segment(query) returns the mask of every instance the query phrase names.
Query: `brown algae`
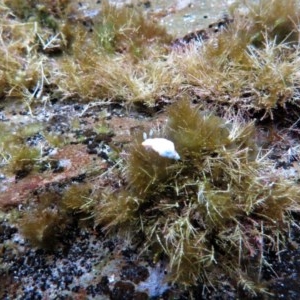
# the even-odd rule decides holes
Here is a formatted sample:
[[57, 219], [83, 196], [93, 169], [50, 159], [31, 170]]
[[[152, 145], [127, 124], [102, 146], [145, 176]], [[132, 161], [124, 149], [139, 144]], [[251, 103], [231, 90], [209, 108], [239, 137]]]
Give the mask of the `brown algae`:
[[[297, 112], [299, 98], [299, 26], [300, 10], [298, 1], [238, 1], [229, 10], [234, 21], [204, 43], [191, 43], [183, 47], [172, 47], [173, 37], [155, 21], [134, 7], [116, 7], [103, 0], [99, 14], [94, 19], [77, 17], [73, 1], [39, 1], [39, 6], [33, 1], [0, 1], [1, 29], [0, 60], [0, 102], [22, 102], [33, 118], [36, 106], [42, 105], [46, 108], [50, 101], [92, 102], [97, 101], [120, 103], [129, 110], [135, 104], [157, 108], [171, 102], [167, 110], [168, 123], [155, 132], [153, 138], [166, 138], [174, 143], [181, 160], [171, 160], [143, 147], [142, 133], [136, 136], [131, 146], [115, 159], [116, 163], [99, 176], [99, 170], [84, 183], [68, 182], [58, 194], [39, 193], [39, 201], [34, 197], [28, 199], [28, 207], [19, 223], [22, 233], [35, 246], [53, 250], [68, 227], [78, 223], [78, 218], [92, 220], [109, 234], [119, 234], [127, 237], [131, 243], [144, 244], [143, 250], [155, 261], [167, 260], [169, 280], [188, 287], [199, 282], [216, 287], [222, 276], [228, 277], [232, 283], [253, 295], [266, 291], [261, 278], [262, 268], [271, 268], [265, 256], [267, 250], [279, 253], [285, 247], [288, 230], [293, 221], [292, 214], [299, 211], [299, 186], [275, 173], [271, 161], [260, 153], [255, 141], [255, 122], [244, 121], [259, 111], [263, 117], [270, 116], [281, 106], [287, 115], [287, 103]], [[26, 139], [42, 129], [27, 125], [28, 133], [18, 128], [15, 136], [7, 126], [1, 125], [5, 132], [0, 134], [1, 157], [5, 172], [12, 173], [18, 180], [38, 169], [42, 159], [40, 148], [27, 145]], [[60, 148], [65, 144], [50, 133], [43, 132], [45, 138]], [[223, 118], [205, 111], [207, 102], [220, 109]], [[191, 106], [190, 99], [202, 104]]]
[[[264, 263], [264, 245], [268, 244], [270, 248], [277, 247], [284, 240], [276, 240], [278, 229], [283, 233], [290, 221], [289, 212], [299, 208], [299, 188], [286, 180], [280, 179], [271, 172], [269, 162], [258, 155], [253, 136], [253, 124], [243, 124], [237, 118], [227, 121], [213, 115], [203, 115], [196, 107], [192, 108], [187, 100], [182, 100], [170, 107], [168, 115], [169, 121], [165, 128], [158, 133], [174, 142], [182, 160], [177, 162], [160, 156], [155, 151], [148, 151], [142, 146], [139, 137], [131, 149], [125, 167], [124, 174], [125, 186], [114, 190], [110, 188], [104, 193], [95, 209], [96, 222], [102, 225], [109, 231], [131, 232], [144, 237], [147, 246], [154, 251], [153, 256], [167, 255], [169, 262], [170, 280], [188, 285], [195, 284], [200, 277], [204, 283], [214, 285], [218, 280], [218, 274], [212, 270], [217, 269], [237, 283], [241, 283], [243, 279], [250, 281], [259, 282], [259, 275], [247, 273], [247, 261], [255, 265], [258, 271]], [[255, 283], [249, 292], [253, 294], [264, 289]], [[257, 240], [264, 241], [265, 244], [259, 244]], [[187, 114], [191, 118], [184, 118]]]

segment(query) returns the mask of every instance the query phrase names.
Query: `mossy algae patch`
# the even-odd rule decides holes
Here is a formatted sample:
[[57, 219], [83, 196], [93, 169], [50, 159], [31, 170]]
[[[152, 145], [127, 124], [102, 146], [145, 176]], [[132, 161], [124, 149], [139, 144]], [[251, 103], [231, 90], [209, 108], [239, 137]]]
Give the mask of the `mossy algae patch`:
[[[188, 285], [194, 284], [199, 280], [207, 284], [216, 285], [219, 277], [214, 270], [218, 269], [221, 274], [227, 274], [236, 285], [241, 285], [252, 294], [265, 290], [258, 283], [260, 279], [259, 275], [246, 271], [249, 261], [258, 271], [267, 263], [264, 259], [264, 251], [277, 247], [279, 252], [284, 233], [290, 221], [289, 212], [299, 208], [299, 188], [288, 181], [279, 179], [271, 172], [270, 163], [266, 158], [259, 156], [254, 140], [254, 124], [244, 124], [236, 116], [228, 120], [200, 112], [196, 107], [191, 107], [187, 100], [181, 100], [169, 108], [167, 125], [155, 134], [173, 141], [181, 157], [180, 162], [161, 157], [156, 152], [147, 151], [141, 144], [141, 136], [131, 148], [124, 171], [124, 182], [119, 188], [105, 190], [94, 212], [96, 221], [109, 231], [118, 230], [133, 237], [133, 241], [138, 240], [137, 236], [143, 237], [147, 246], [157, 258], [166, 254], [169, 260], [170, 280]], [[256, 240], [263, 240], [265, 244], [258, 244]], [[245, 282], [257, 282], [248, 286]]]
[[[105, 1], [101, 5], [101, 15], [93, 20], [94, 25], [92, 32], [87, 32], [80, 23], [71, 24], [67, 23], [61, 28], [66, 40], [70, 41], [68, 51], [61, 59], [58, 67], [61, 77], [57, 84], [60, 90], [64, 91], [65, 95], [77, 95], [81, 101], [91, 101], [96, 98], [120, 100], [130, 103], [137, 102], [143, 102], [153, 106], [157, 100], [166, 95], [170, 97], [174, 95], [180, 81], [178, 76], [174, 76], [171, 66], [165, 61], [168, 51], [167, 47], [171, 42], [172, 38], [163, 27], [159, 26], [154, 20], [143, 15], [138, 9], [130, 7], [117, 8]], [[174, 90], [169, 88], [175, 86]]]
[[89, 197], [92, 191], [90, 185], [84, 182], [68, 186], [67, 183], [65, 188], [52, 187], [44, 190], [36, 191], [38, 202], [37, 206], [33, 200], [22, 214], [22, 218], [19, 220], [19, 224], [20, 231], [33, 246], [41, 249], [45, 249], [51, 252], [57, 247], [68, 243], [63, 239], [80, 224], [82, 228], [88, 221], [79, 220], [88, 216], [89, 206]]
[[[31, 105], [63, 97], [67, 98], [71, 97], [81, 101], [90, 101], [101, 98], [130, 101], [148, 101], [153, 105], [156, 99], [162, 96], [169, 86], [177, 83], [169, 72], [171, 68], [165, 64], [163, 68], [156, 60], [163, 63], [167, 48], [173, 38], [152, 18], [148, 18], [136, 7], [123, 6], [119, 8], [104, 1], [99, 6], [98, 13], [93, 16], [82, 19], [78, 16], [80, 8], [71, 1], [59, 1], [56, 6], [50, 1], [39, 1], [38, 6], [33, 0], [23, 4], [19, 1], [5, 1], [1, 7], [3, 42], [0, 48], [3, 69], [1, 73], [0, 82], [2, 87], [0, 95], [10, 100], [22, 100], [31, 112]], [[85, 26], [88, 21], [92, 24], [90, 29]]]
[[299, 79], [298, 71], [299, 67], [299, 31], [298, 27], [300, 11], [299, 4], [292, 0], [285, 3], [278, 1], [266, 1], [262, 0], [257, 2], [245, 1], [236, 3], [229, 9], [233, 22], [226, 25], [222, 32], [213, 36], [200, 46], [195, 43], [186, 47], [182, 53], [175, 48], [174, 63], [179, 69], [181, 74], [186, 78], [186, 84], [191, 91], [200, 97], [220, 104], [233, 106], [248, 113], [250, 111], [265, 111], [267, 115], [272, 116], [272, 111], [279, 107], [284, 107], [288, 101], [297, 105], [299, 98], [297, 90]]
[[[71, 1], [59, 1], [55, 7], [51, 1], [44, 0], [37, 5], [31, 1], [25, 4], [18, 1], [5, 1], [1, 9], [3, 34], [3, 44], [0, 48], [3, 70], [1, 74], [2, 98], [22, 100], [31, 111], [32, 104], [62, 98], [83, 101], [93, 101], [98, 98], [125, 102], [129, 107], [133, 103], [141, 103], [152, 106], [171, 99], [184, 89], [219, 104], [233, 106], [246, 112], [263, 110], [272, 117], [272, 110], [289, 102], [297, 104], [299, 96], [297, 90], [299, 79], [299, 49], [298, 36], [299, 5], [296, 1], [290, 0], [283, 4], [279, 1], [269, 1], [263, 0], [253, 3], [249, 1], [238, 1], [229, 9], [233, 22], [226, 24], [226, 28], [201, 45], [189, 45], [184, 49], [172, 49], [171, 44], [172, 36], [152, 18], [144, 14], [136, 7], [117, 7], [104, 0], [99, 6], [98, 13], [86, 19], [80, 19], [76, 13], [75, 4]], [[9, 16], [14, 13], [16, 17], [13, 21]], [[84, 26], [89, 20], [91, 27]], [[23, 7], [21, 13], [15, 8]]]

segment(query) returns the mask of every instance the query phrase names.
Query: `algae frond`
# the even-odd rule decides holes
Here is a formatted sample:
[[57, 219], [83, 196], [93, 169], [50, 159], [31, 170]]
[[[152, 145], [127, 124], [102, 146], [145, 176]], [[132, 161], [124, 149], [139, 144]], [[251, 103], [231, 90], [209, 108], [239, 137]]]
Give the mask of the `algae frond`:
[[91, 193], [90, 185], [85, 183], [71, 185], [61, 190], [50, 189], [43, 191], [39, 191], [37, 196], [38, 200], [38, 204], [31, 202], [26, 210], [22, 213], [22, 217], [19, 221], [19, 227], [21, 232], [28, 241], [35, 247], [45, 249], [48, 251], [55, 251], [56, 247], [63, 245], [66, 246], [70, 241], [65, 239], [72, 227], [73, 231], [80, 222], [80, 227], [84, 227], [90, 219], [91, 210], [95, 202], [88, 198]]
[[[254, 139], [254, 123], [245, 124], [236, 116], [226, 120], [209, 113], [202, 112], [196, 107], [191, 107], [188, 100], [180, 100], [168, 109], [168, 125], [155, 134], [173, 140], [182, 159], [177, 162], [160, 156], [155, 152], [144, 150], [139, 136], [131, 148], [124, 172], [124, 179], [127, 184], [114, 190], [108, 190], [103, 193], [100, 202], [95, 208], [95, 220], [109, 231], [134, 232], [145, 239], [147, 247], [154, 250], [154, 255], [167, 255], [169, 262], [170, 280], [188, 285], [195, 284], [200, 277], [206, 284], [216, 284], [219, 278], [214, 269], [228, 276], [237, 283], [248, 277], [255, 283], [261, 279], [253, 274], [247, 274], [247, 265], [250, 261], [258, 269], [262, 267], [264, 246], [256, 242], [263, 238], [270, 248], [280, 245], [280, 241], [276, 241], [276, 232], [284, 230], [289, 222], [289, 211], [299, 206], [299, 188], [287, 181], [278, 179], [271, 171], [268, 160], [260, 157]], [[253, 292], [259, 287], [254, 284]]]
[[241, 1], [232, 7], [231, 14], [234, 21], [228, 25], [222, 32], [214, 36], [207, 42], [199, 47], [197, 44], [191, 45], [182, 54], [177, 49], [174, 55], [175, 63], [186, 77], [189, 89], [201, 98], [212, 100], [217, 103], [237, 107], [247, 112], [264, 110], [267, 115], [272, 116], [272, 111], [279, 107], [284, 107], [288, 101], [297, 105], [300, 96], [297, 91], [299, 62], [299, 31], [298, 27], [300, 14], [299, 4], [292, 0], [285, 3], [278, 1], [268, 1], [262, 0], [257, 2]]
[[[300, 9], [297, 1], [291, 0], [286, 2], [261, 0], [257, 2], [245, 1], [237, 1], [229, 10], [232, 21], [220, 32], [212, 36], [201, 45], [191, 43], [185, 47], [179, 49], [171, 44], [172, 36], [150, 16], [144, 15], [135, 7], [115, 7], [104, 0], [99, 7], [100, 13], [92, 19], [92, 31], [81, 24], [88, 21], [74, 18], [74, 9], [69, 1], [59, 1], [56, 8], [51, 1], [42, 1], [37, 9], [31, 0], [25, 6], [22, 14], [16, 13], [21, 22], [13, 21], [9, 18], [9, 9], [1, 11], [3, 40], [3, 44], [0, 48], [2, 63], [5, 67], [1, 75], [1, 95], [14, 99], [21, 99], [27, 104], [29, 109], [34, 102], [45, 101], [54, 98], [71, 98], [82, 101], [92, 101], [100, 98], [126, 102], [129, 106], [138, 101], [154, 107], [158, 102], [171, 99], [185, 89], [205, 100], [236, 107], [245, 111], [263, 111], [272, 116], [273, 110], [290, 102], [297, 105], [299, 98], [297, 87], [299, 80], [299, 25]], [[14, 11], [20, 5], [19, 1], [7, 1], [6, 5]], [[48, 17], [56, 22], [55, 27], [48, 23]]]

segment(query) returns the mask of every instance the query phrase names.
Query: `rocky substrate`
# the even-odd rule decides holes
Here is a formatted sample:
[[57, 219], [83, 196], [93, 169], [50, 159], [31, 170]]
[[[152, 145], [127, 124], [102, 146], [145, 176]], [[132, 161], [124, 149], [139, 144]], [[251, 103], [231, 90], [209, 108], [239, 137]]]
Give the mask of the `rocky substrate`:
[[[242, 290], [235, 290], [230, 282], [226, 278], [217, 290], [211, 287], [205, 288], [201, 285], [185, 291], [175, 286], [168, 285], [165, 281], [167, 273], [163, 262], [155, 264], [138, 254], [140, 249], [127, 244], [126, 241], [105, 237], [102, 233], [100, 228], [91, 228], [80, 229], [73, 226], [68, 233], [64, 241], [53, 251], [42, 250], [32, 248], [19, 233], [17, 228], [6, 222], [0, 222], [0, 243], [1, 259], [0, 280], [1, 286], [0, 295], [1, 299], [101, 299], [123, 300], [136, 299], [192, 299], [236, 299], [240, 297], [247, 299], [247, 294]], [[296, 247], [296, 243], [300, 241], [300, 229], [296, 226], [290, 230], [293, 243], [289, 243], [289, 248], [279, 253], [266, 253], [265, 255], [270, 265], [262, 269], [262, 280], [269, 289], [270, 294], [264, 295], [264, 299], [286, 299], [297, 300], [300, 292], [298, 281], [300, 273], [300, 249]], [[259, 296], [254, 298], [263, 299]]]

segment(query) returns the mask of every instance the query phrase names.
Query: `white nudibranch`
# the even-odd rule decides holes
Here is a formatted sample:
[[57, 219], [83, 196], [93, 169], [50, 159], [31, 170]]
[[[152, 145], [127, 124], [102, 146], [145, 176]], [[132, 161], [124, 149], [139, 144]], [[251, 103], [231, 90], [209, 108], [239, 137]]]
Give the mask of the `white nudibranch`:
[[142, 144], [146, 149], [146, 150], [150, 150], [150, 149], [158, 153], [160, 156], [172, 159], [179, 160], [180, 158], [179, 154], [176, 152], [175, 147], [173, 142], [164, 138], [150, 138], [143, 141]]

